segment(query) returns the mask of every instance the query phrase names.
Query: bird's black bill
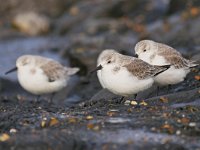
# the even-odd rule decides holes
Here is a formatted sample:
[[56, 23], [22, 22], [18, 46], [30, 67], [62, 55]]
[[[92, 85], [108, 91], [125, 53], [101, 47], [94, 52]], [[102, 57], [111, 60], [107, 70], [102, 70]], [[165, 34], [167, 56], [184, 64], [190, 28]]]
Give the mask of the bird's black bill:
[[6, 75], [12, 72], [17, 71], [17, 67], [15, 67], [5, 73], [5, 75]]
[[102, 66], [100, 65], [89, 73], [91, 73], [91, 74], [97, 71], [102, 69]]
[[132, 57], [134, 57], [138, 58], [138, 55], [136, 54]]

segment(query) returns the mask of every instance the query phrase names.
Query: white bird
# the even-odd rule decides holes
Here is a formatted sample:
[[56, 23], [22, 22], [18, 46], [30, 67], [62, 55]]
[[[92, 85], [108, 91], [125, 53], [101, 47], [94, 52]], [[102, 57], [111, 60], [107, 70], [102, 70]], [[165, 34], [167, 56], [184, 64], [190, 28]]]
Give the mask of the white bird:
[[16, 62], [16, 67], [12, 69], [5, 73], [6, 74], [10, 73], [14, 71], [17, 71], [18, 79], [21, 86], [27, 91], [31, 93], [39, 96], [43, 94], [55, 93], [67, 86], [70, 76], [78, 72], [80, 68], [70, 68], [62, 66], [61, 64], [57, 62], [52, 59], [39, 56], [31, 55], [24, 55], [20, 57], [19, 57]]
[[183, 81], [188, 73], [190, 72], [190, 68], [193, 67], [197, 66], [199, 64], [195, 64], [194, 61], [188, 60], [183, 57], [182, 56], [178, 51], [171, 47], [167, 45], [161, 43], [155, 42], [151, 40], [143, 40], [139, 42], [138, 42], [135, 47], [135, 54], [137, 54], [138, 58], [143, 60], [148, 63], [152, 65], [171, 65], [171, 67], [167, 70], [155, 77], [155, 82], [159, 84], [160, 85], [171, 85], [179, 83]]
[[154, 82], [153, 78], [162, 72], [168, 69], [169, 68], [168, 64], [167, 66], [154, 66], [147, 63], [137, 58], [132, 57], [120, 54], [113, 50], [107, 49], [109, 50], [105, 50], [99, 55], [98, 62], [98, 67], [94, 70], [98, 72], [98, 76], [99, 80], [103, 87], [115, 94], [120, 95], [124, 97], [129, 95], [136, 94], [139, 92], [143, 91], [151, 87]]

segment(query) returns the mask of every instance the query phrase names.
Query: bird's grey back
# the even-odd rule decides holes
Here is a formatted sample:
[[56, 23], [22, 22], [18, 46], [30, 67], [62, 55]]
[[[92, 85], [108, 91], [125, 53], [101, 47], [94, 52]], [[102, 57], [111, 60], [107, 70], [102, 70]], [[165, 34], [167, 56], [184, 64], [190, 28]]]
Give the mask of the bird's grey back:
[[161, 43], [157, 43], [157, 46], [159, 50], [158, 53], [158, 55], [163, 56], [164, 56], [164, 57], [170, 65], [172, 65], [177, 69], [187, 67], [193, 67], [197, 65], [198, 64], [194, 64], [194, 62], [184, 58], [181, 54], [181, 53], [176, 50], [173, 48], [167, 45]]
[[62, 77], [66, 76], [66, 71], [65, 67], [61, 65], [61, 64], [57, 62], [52, 59], [39, 56], [31, 56], [33, 60], [32, 60], [36, 66], [41, 68], [46, 76], [48, 77], [49, 81], [54, 81], [60, 78], [64, 78]]
[[140, 59], [133, 57], [119, 54], [118, 56], [119, 58], [119, 62], [117, 62], [121, 65], [120, 66], [127, 68], [128, 71], [135, 76], [139, 77], [137, 78], [139, 79], [143, 79], [152, 77], [158, 74], [159, 72], [167, 70], [165, 67], [155, 66], [151, 65]]

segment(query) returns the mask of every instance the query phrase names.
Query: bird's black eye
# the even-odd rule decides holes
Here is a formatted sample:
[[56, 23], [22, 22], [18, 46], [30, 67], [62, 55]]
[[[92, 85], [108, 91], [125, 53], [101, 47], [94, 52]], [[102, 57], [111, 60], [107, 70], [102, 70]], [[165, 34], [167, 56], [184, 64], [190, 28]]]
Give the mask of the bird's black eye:
[[112, 62], [110, 60], [106, 63], [110, 64]]
[[143, 52], [146, 52], [146, 49], [144, 49]]

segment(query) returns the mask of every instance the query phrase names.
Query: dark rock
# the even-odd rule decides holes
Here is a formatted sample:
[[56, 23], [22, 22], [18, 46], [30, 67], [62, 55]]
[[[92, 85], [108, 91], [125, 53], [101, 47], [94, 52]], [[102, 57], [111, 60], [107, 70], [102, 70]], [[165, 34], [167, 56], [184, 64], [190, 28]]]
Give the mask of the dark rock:
[[200, 2], [197, 0], [185, 0], [184, 2], [180, 0], [170, 0], [169, 6], [168, 8], [167, 15], [170, 15], [178, 11], [181, 11], [188, 8], [189, 7], [196, 6], [200, 6]]

